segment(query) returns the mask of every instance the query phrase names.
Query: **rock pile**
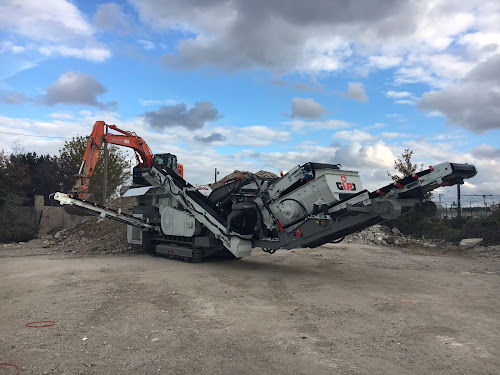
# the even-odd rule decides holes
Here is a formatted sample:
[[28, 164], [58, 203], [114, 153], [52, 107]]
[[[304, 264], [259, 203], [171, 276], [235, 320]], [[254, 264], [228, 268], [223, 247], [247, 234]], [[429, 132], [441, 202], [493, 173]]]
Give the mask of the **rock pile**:
[[[51, 238], [45, 238], [42, 244], [43, 247], [51, 247], [64, 252], [81, 253], [123, 254], [124, 253], [139, 253], [144, 252], [141, 246], [131, 245], [127, 242], [126, 225], [122, 223], [99, 217], [88, 217], [78, 226], [58, 232]], [[111, 202], [108, 207], [115, 209], [120, 209], [124, 212], [130, 212], [136, 202], [133, 196], [128, 198], [119, 198]]]
[[253, 175], [255, 175], [262, 178], [268, 179], [272, 179], [277, 178], [277, 177], [278, 176], [271, 172], [262, 170], [255, 173], [244, 171], [235, 170], [233, 173], [229, 174], [221, 179], [217, 182], [211, 185], [211, 189], [214, 190], [221, 186], [223, 186], [225, 182], [223, 181], [233, 180], [231, 179], [246, 177]]
[[426, 241], [420, 241], [404, 235], [396, 228], [390, 229], [388, 227], [381, 225], [375, 225], [359, 232], [346, 236], [345, 241], [350, 243], [353, 242], [366, 244], [389, 245], [405, 247], [413, 244], [417, 245], [421, 245], [429, 247], [435, 247], [436, 245]]
[[478, 239], [469, 239], [461, 242], [465, 243], [469, 240], [473, 240], [474, 246], [455, 245], [444, 240], [418, 239], [403, 234], [396, 228], [391, 229], [383, 225], [375, 225], [362, 231], [346, 236], [344, 241], [351, 243], [370, 244], [386, 246], [391, 246], [408, 249], [409, 251], [416, 250], [420, 253], [425, 252], [432, 254], [449, 254], [464, 255], [474, 257], [483, 257], [500, 259], [500, 245], [488, 246], [480, 246]]

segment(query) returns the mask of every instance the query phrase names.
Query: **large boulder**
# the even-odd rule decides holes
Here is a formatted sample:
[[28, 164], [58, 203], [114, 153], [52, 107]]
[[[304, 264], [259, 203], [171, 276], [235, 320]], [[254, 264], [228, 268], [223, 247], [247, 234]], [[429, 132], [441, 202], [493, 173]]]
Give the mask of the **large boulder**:
[[467, 238], [469, 239], [464, 239], [460, 242], [459, 246], [463, 249], [471, 249], [479, 245], [483, 242], [483, 238]]

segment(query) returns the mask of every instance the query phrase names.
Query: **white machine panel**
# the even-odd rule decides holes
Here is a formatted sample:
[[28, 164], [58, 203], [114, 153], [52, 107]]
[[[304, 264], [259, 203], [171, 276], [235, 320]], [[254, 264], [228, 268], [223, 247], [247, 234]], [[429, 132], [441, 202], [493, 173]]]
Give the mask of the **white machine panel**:
[[161, 213], [161, 227], [164, 234], [177, 236], [192, 237], [198, 234], [200, 230], [200, 226], [197, 222], [194, 216], [184, 211], [180, 211], [168, 206], [166, 206]]

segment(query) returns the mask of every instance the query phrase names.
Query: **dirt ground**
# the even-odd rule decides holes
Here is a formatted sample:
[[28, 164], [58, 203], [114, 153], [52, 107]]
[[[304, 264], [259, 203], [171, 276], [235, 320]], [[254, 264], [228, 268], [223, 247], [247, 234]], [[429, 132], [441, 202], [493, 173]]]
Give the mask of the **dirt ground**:
[[[499, 294], [500, 259], [430, 254], [428, 250], [406, 250], [383, 246], [342, 243], [310, 250], [303, 249], [269, 255], [255, 249], [253, 256], [238, 261], [214, 260], [199, 264], [189, 264], [141, 254], [95, 255], [62, 252], [35, 246], [12, 245], [0, 247], [0, 364], [0, 374], [367, 374], [498, 374], [500, 367], [500, 307]], [[52, 327], [29, 328], [26, 323], [52, 320]]]

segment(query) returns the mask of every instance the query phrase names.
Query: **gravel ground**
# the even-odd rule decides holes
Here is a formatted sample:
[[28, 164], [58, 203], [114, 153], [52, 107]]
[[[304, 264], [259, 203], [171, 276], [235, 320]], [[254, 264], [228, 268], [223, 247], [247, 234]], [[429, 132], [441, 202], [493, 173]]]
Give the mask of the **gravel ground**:
[[[19, 366], [0, 366], [0, 374], [325, 374], [499, 374], [499, 289], [500, 263], [499, 258], [462, 256], [452, 253], [437, 255], [425, 247], [404, 248], [350, 243], [266, 254], [255, 249], [253, 256], [238, 261], [214, 260], [199, 264], [188, 264], [131, 252], [111, 255], [65, 252], [61, 246], [42, 247], [43, 239], [24, 244], [0, 246], [0, 363]], [[30, 328], [25, 324], [37, 321], [53, 321], [52, 327]]]

